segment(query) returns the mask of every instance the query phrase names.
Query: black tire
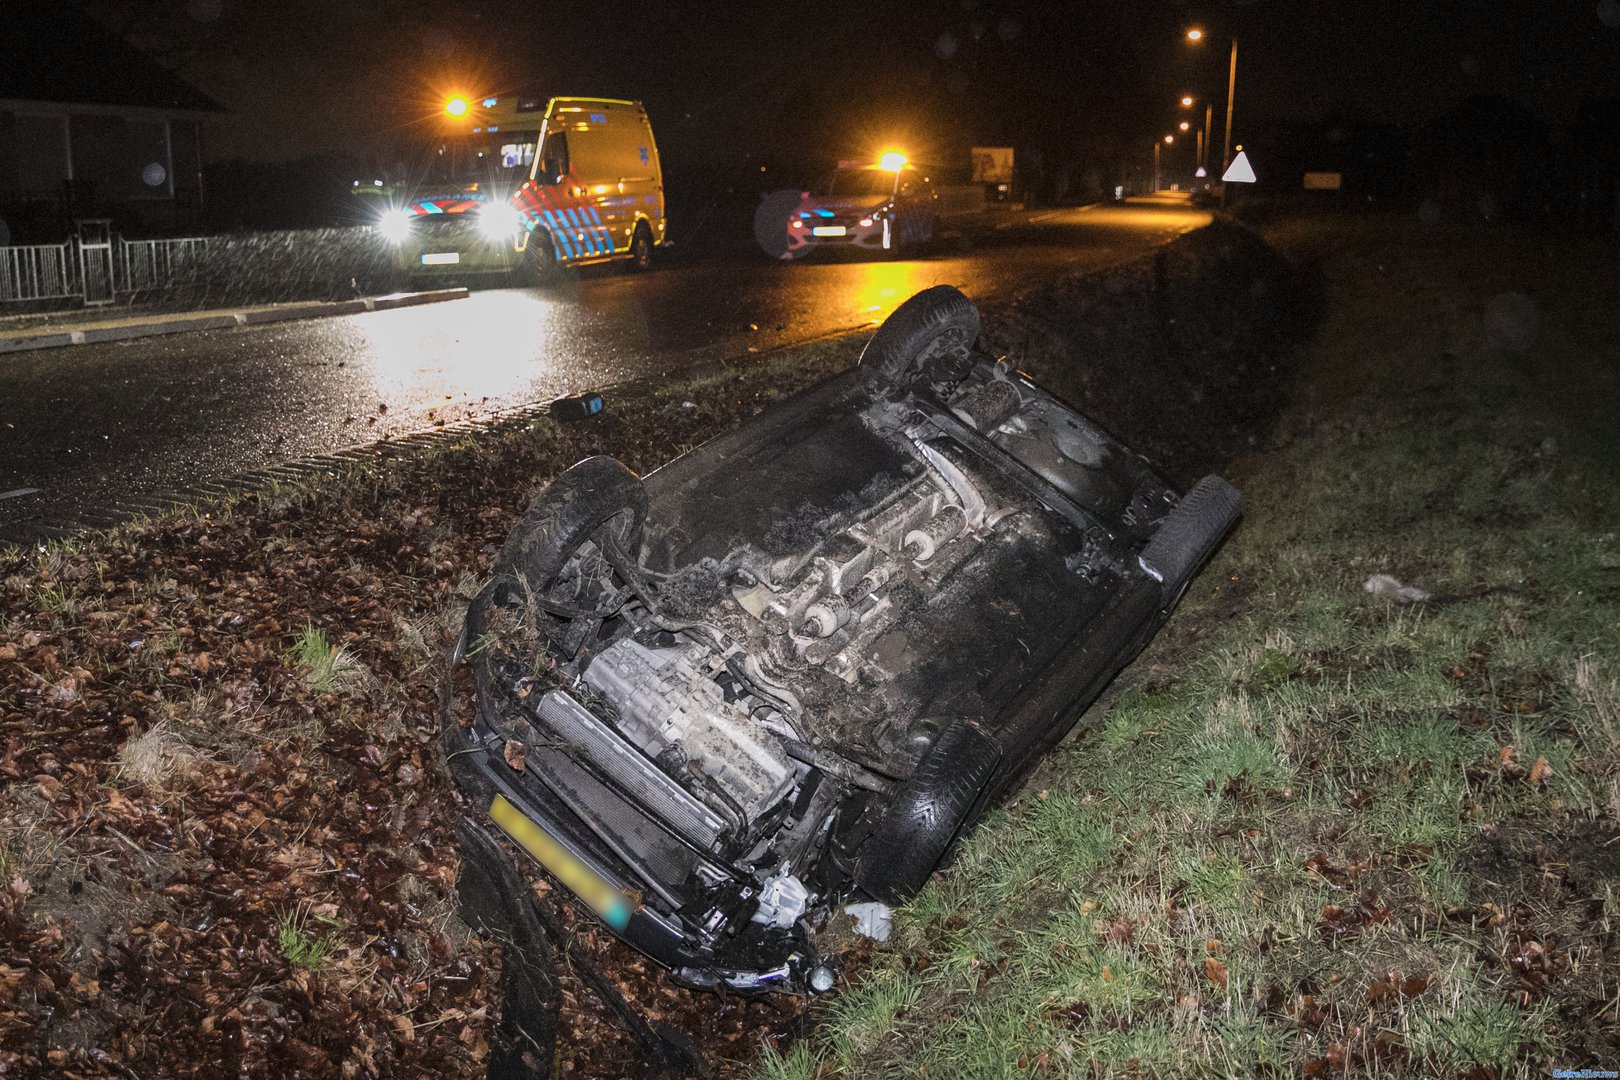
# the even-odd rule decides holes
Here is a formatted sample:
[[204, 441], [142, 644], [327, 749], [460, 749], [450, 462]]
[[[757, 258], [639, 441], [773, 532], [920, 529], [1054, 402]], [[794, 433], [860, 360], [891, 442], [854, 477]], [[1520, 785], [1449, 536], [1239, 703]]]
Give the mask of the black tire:
[[536, 229], [528, 238], [523, 255], [522, 275], [527, 285], [544, 286], [554, 283], [558, 278], [560, 273], [551, 235], [543, 229]]
[[989, 736], [962, 719], [948, 723], [896, 795], [889, 810], [863, 848], [856, 874], [856, 883], [875, 899], [893, 905], [910, 898], [924, 886], [977, 802], [1002, 754], [999, 745]]
[[964, 362], [969, 356], [980, 332], [980, 317], [976, 306], [954, 286], [938, 285], [915, 294], [886, 319], [863, 351], [859, 364], [870, 382], [885, 386], [902, 386], [928, 364], [942, 357]]
[[654, 246], [649, 226], [644, 221], [637, 224], [630, 244], [628, 266], [632, 272], [645, 272], [652, 268]]
[[584, 459], [557, 477], [535, 499], [505, 541], [497, 562], [497, 572], [509, 575], [538, 594], [544, 594], [565, 603], [577, 597], [559, 595], [554, 591], [565, 568], [576, 553], [603, 525], [610, 525], [615, 539], [633, 557], [648, 503], [640, 478], [608, 455]]

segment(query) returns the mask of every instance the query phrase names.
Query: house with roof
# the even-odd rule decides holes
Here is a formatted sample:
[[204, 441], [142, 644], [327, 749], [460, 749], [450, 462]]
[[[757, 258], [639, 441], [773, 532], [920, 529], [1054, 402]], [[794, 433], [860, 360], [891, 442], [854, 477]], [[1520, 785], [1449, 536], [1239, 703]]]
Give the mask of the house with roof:
[[6, 5], [4, 33], [0, 33], [0, 221], [0, 243], [60, 239], [77, 219], [106, 217], [127, 228], [157, 231], [183, 227], [196, 219], [203, 199], [202, 171], [204, 122], [225, 113], [222, 107], [69, 3], [14, 3]]

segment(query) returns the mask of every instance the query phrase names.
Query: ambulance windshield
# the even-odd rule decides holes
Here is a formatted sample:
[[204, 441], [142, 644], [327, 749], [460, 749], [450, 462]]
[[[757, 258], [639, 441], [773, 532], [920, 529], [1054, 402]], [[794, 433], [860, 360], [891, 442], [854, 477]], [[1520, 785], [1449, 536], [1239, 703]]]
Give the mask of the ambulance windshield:
[[443, 142], [435, 147], [429, 170], [431, 179], [441, 182], [464, 183], [520, 182], [526, 178], [534, 157], [538, 133], [530, 131], [481, 133]]

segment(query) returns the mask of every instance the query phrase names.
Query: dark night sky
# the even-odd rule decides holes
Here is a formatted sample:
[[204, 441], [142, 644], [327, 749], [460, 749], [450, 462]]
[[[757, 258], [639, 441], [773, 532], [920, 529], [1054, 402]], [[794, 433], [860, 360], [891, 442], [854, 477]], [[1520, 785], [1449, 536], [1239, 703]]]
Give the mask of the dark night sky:
[[[943, 160], [971, 142], [1128, 145], [1149, 140], [1175, 120], [1174, 101], [1183, 90], [1224, 98], [1227, 42], [1240, 40], [1237, 140], [1250, 128], [1333, 115], [1419, 124], [1479, 93], [1510, 96], [1553, 125], [1568, 123], [1584, 95], [1620, 95], [1620, 0], [1483, 0], [1477, 3], [1426, 3], [1421, 0], [1279, 0], [1041, 4], [1009, 0], [825, 0], [790, 6], [675, 5], [642, 1], [561, 4], [523, 0], [279, 0], [97, 0], [90, 9], [234, 111], [215, 133], [213, 155], [273, 161], [319, 154], [366, 153], [405, 133], [420, 132], [444, 91], [489, 92], [527, 83], [545, 92], [640, 97], [649, 107], [666, 154], [731, 156], [740, 161], [789, 159], [809, 148], [828, 158], [896, 142]], [[1210, 32], [1202, 47], [1184, 45], [1181, 31], [1194, 23]]]

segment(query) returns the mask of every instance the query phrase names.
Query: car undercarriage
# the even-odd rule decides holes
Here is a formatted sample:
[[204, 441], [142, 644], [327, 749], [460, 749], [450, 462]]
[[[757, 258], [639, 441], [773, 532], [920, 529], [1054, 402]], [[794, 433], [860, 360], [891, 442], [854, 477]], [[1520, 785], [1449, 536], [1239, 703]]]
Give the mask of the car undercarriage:
[[492, 580], [473, 603], [461, 644], [478, 688], [477, 719], [448, 733], [452, 772], [502, 829], [629, 940], [693, 985], [825, 990], [835, 982], [835, 963], [817, 953], [814, 933], [851, 897], [898, 904], [921, 888], [960, 833], [1018, 782], [1152, 636], [1238, 514], [1237, 491], [1209, 476], [1183, 496], [1137, 456], [1008, 364], [977, 351], [978, 313], [957, 290], [939, 286], [911, 299], [878, 331], [859, 368], [830, 379], [642, 478], [606, 456], [583, 460], [544, 489], [507, 540]]

